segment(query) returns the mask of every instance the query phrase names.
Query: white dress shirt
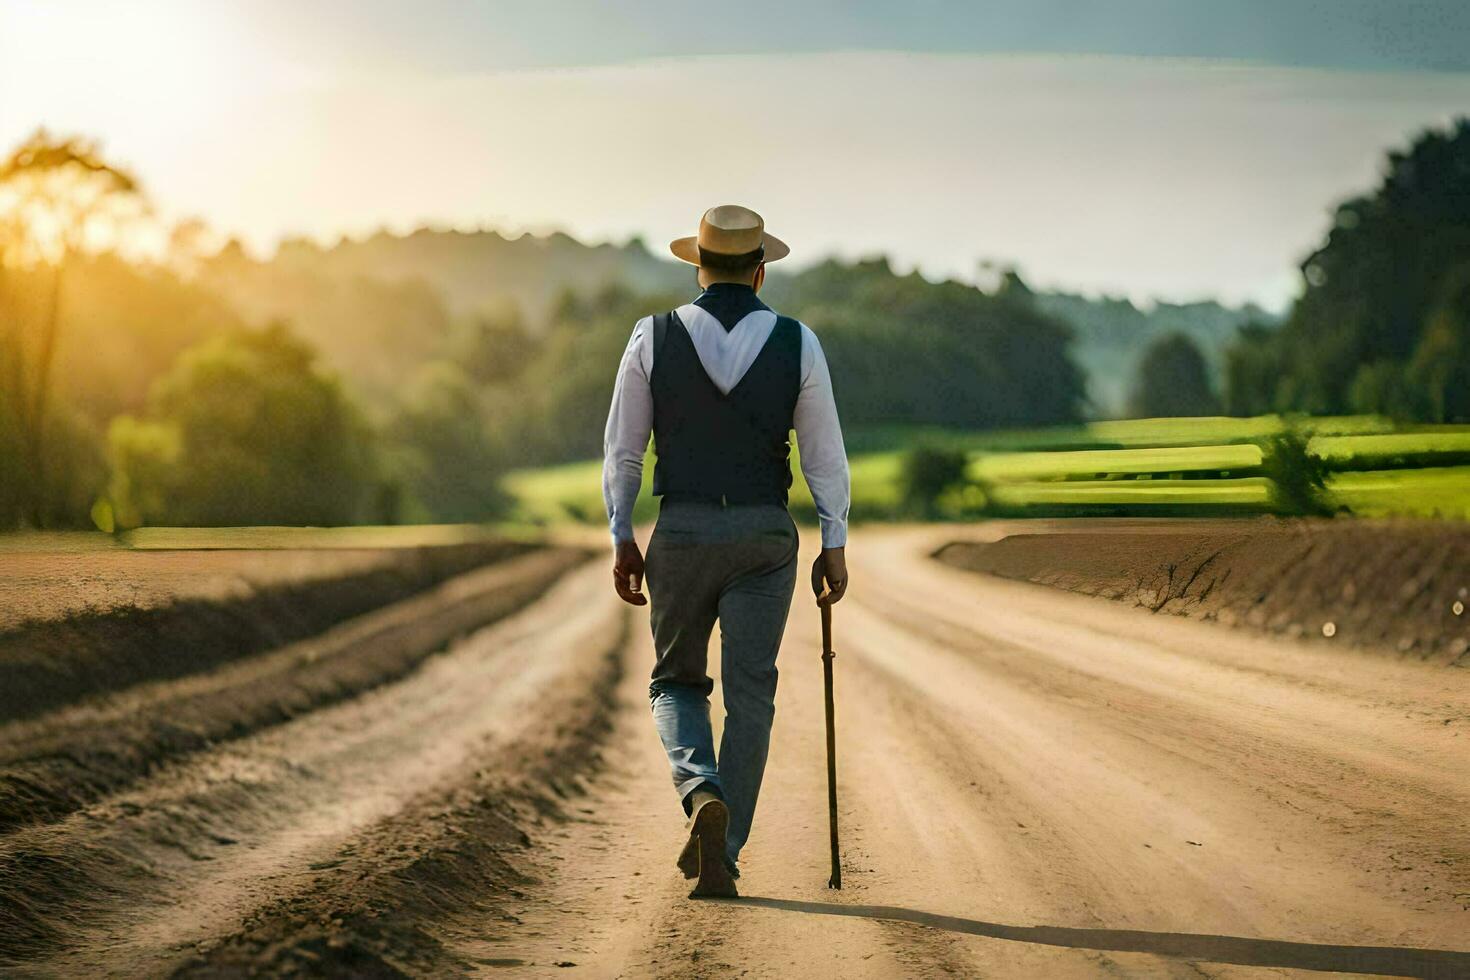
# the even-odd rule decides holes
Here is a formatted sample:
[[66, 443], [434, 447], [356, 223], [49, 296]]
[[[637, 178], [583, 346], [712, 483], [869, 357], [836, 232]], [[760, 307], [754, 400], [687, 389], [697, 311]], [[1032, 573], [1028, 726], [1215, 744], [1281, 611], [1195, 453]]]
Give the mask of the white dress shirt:
[[[802, 323], [800, 389], [793, 417], [802, 471], [815, 502], [823, 547], [844, 547], [850, 502], [849, 470], [827, 364], [816, 335]], [[653, 426], [653, 405], [650, 380], [653, 364], [653, 317], [637, 321], [620, 363], [605, 432], [603, 476], [603, 491], [613, 542], [633, 539], [632, 512], [642, 483], [643, 461]], [[778, 316], [764, 306], [750, 311], [728, 330], [714, 314], [690, 303], [675, 311], [689, 334], [704, 370], [721, 391], [727, 393], [739, 382], [766, 343]]]

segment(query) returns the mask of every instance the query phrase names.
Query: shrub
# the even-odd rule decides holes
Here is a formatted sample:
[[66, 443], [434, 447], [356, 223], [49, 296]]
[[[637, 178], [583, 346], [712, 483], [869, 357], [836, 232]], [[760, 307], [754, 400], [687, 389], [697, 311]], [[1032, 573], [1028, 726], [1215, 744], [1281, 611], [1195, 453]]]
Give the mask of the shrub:
[[902, 459], [900, 480], [903, 502], [906, 509], [923, 516], [935, 516], [939, 498], [949, 490], [960, 487], [964, 483], [968, 459], [965, 451], [924, 445], [911, 448]]
[[1313, 515], [1329, 515], [1335, 511], [1326, 488], [1327, 467], [1325, 463], [1310, 453], [1306, 439], [1293, 428], [1287, 428], [1283, 433], [1268, 438], [1264, 447], [1262, 471], [1274, 482], [1273, 503], [1278, 513], [1300, 516]]

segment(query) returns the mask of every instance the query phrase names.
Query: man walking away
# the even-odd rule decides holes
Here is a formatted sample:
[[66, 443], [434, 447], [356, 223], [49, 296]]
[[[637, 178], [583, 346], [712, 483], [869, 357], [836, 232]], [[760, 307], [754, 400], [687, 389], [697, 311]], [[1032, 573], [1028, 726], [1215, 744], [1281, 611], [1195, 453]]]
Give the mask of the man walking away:
[[[777, 681], [776, 660], [796, 580], [797, 530], [786, 508], [791, 479], [789, 434], [795, 428], [803, 472], [817, 507], [823, 549], [810, 570], [813, 592], [835, 603], [848, 587], [844, 551], [849, 503], [849, 473], [827, 365], [815, 333], [796, 320], [778, 315], [757, 298], [767, 263], [788, 255], [789, 247], [765, 231], [762, 217], [747, 208], [727, 204], [705, 212], [697, 236], [678, 239], [669, 246], [676, 257], [697, 267], [701, 293], [691, 304], [638, 321], [621, 361], [606, 427], [603, 489], [615, 549], [614, 584], [619, 597], [633, 605], [646, 604], [641, 587], [646, 576], [656, 657], [650, 690], [653, 718], [671, 764], [673, 781], [689, 820], [689, 835], [677, 862], [685, 877], [699, 879], [692, 895], [734, 895], [740, 851], [749, 836], [768, 751]], [[645, 561], [634, 538], [632, 519], [650, 433], [657, 453], [652, 492], [662, 500]], [[708, 643], [716, 620], [720, 623], [722, 684], [726, 718], [718, 757], [714, 748], [709, 709]]]

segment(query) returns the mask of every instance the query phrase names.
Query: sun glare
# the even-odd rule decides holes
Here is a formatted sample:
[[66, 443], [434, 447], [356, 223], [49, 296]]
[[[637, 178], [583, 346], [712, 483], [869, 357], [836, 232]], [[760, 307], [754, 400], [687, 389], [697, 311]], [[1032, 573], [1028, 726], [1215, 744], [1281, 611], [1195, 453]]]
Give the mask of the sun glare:
[[0, 12], [0, 80], [3, 90], [33, 94], [40, 78], [58, 101], [73, 105], [88, 93], [104, 91], [156, 107], [161, 102], [188, 102], [201, 105], [215, 104], [236, 92], [244, 81], [242, 69], [249, 61], [248, 48], [237, 43], [244, 33], [238, 29], [228, 8], [207, 4], [115, 4], [98, 2], [57, 4], [19, 2], [6, 5]]

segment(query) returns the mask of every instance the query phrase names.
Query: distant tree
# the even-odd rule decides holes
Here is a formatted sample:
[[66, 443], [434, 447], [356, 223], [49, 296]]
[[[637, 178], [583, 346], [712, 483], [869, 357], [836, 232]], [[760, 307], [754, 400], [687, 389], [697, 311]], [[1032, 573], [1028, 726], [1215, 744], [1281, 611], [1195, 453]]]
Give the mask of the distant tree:
[[[1067, 353], [1073, 333], [1065, 324], [1035, 309], [1016, 282], [1002, 299], [960, 282], [931, 283], [917, 274], [897, 276], [883, 260], [848, 264], [831, 261], [772, 282], [763, 296], [773, 307], [804, 320], [817, 334], [831, 368], [838, 407], [846, 426], [921, 422], [967, 428], [1066, 423], [1080, 418], [1084, 387], [1082, 375]], [[614, 286], [595, 294], [565, 293], [552, 306], [548, 328], [538, 341], [534, 358], [514, 386], [522, 394], [509, 426], [517, 433], [508, 443], [518, 466], [598, 456], [616, 368], [637, 319], [688, 300], [676, 294], [649, 295]]]
[[13, 403], [8, 397], [2, 397], [8, 392], [0, 390], [0, 529], [14, 528], [26, 518], [28, 509], [27, 486], [29, 482], [28, 463], [25, 434]]
[[588, 297], [566, 292], [555, 305], [547, 332], [534, 359], [520, 381], [522, 395], [513, 420], [507, 422], [514, 433], [510, 450], [519, 457], [518, 463], [548, 463], [599, 456], [602, 450], [604, 427], [613, 388], [615, 372], [637, 321], [645, 315], [677, 306], [681, 298], [674, 295], [640, 295], [615, 285]]
[[170, 369], [183, 351], [196, 346], [215, 335], [247, 326], [230, 304], [201, 281], [187, 278], [165, 265], [129, 261], [114, 253], [80, 255], [70, 263], [63, 290], [66, 341], [57, 352], [54, 368], [56, 398], [70, 403], [102, 426], [115, 415], [143, 410], [151, 384]]
[[964, 282], [932, 283], [917, 273], [897, 276], [883, 259], [848, 264], [829, 260], [791, 277], [773, 280], [768, 293], [774, 307], [803, 320], [818, 334], [832, 371], [839, 408], [846, 425], [921, 423], [974, 428], [1067, 423], [1079, 419], [1085, 397], [1083, 376], [1070, 354], [1074, 331], [1064, 322], [1040, 311], [1030, 299], [1029, 291], [1014, 273], [1002, 280], [1001, 295], [992, 295]]
[[440, 360], [420, 367], [408, 384], [399, 410], [386, 429], [406, 491], [431, 520], [456, 522], [490, 520], [504, 513], [510, 499], [498, 483], [505, 469], [505, 450], [478, 388], [457, 364]]
[[530, 333], [518, 311], [512, 307], [497, 315], [481, 315], [460, 328], [451, 345], [451, 357], [473, 381], [481, 384], [494, 385], [511, 382], [522, 374], [539, 349], [538, 339]]
[[[1383, 181], [1373, 193], [1341, 203], [1326, 241], [1302, 265], [1304, 290], [1276, 341], [1273, 407], [1315, 413], [1339, 413], [1372, 405], [1412, 412], [1414, 418], [1455, 417], [1455, 399], [1442, 388], [1437, 393], [1420, 387], [1454, 382], [1455, 369], [1434, 370], [1429, 347], [1417, 367], [1406, 371], [1433, 328], [1430, 348], [1448, 351], [1457, 343], [1453, 303], [1447, 310], [1446, 291], [1470, 261], [1470, 120], [1462, 119], [1446, 130], [1431, 130], [1421, 135], [1406, 151], [1390, 153]], [[1259, 345], [1262, 338], [1241, 336], [1241, 346]], [[1397, 379], [1388, 364], [1402, 369]]]
[[1185, 335], [1176, 333], [1163, 336], [1149, 346], [1140, 364], [1130, 397], [1130, 413], [1135, 417], [1161, 417], [1214, 415], [1220, 412], [1219, 402], [1211, 386], [1207, 367], [1199, 347]]
[[1396, 361], [1385, 358], [1360, 366], [1354, 376], [1348, 395], [1348, 406], [1352, 412], [1383, 415], [1399, 420], [1411, 420], [1421, 417], [1423, 413], [1422, 397], [1409, 380], [1403, 365]]
[[202, 264], [211, 253], [217, 253], [222, 246], [203, 218], [191, 217], [176, 222], [169, 231], [166, 253], [167, 263], [182, 275], [192, 276], [198, 272]]
[[291, 322], [296, 333], [321, 353], [324, 362], [340, 373], [369, 404], [384, 404], [402, 385], [405, 375], [419, 365], [445, 355], [453, 321], [441, 291], [424, 278], [393, 278], [354, 268], [337, 274], [326, 269], [320, 250], [312, 243], [286, 242], [271, 262], [254, 261], [234, 242], [199, 264], [199, 282], [227, 300], [248, 323], [262, 324], [280, 320]]
[[[1210, 300], [1181, 303], [1157, 301], [1143, 309], [1124, 296], [1090, 296], [1051, 290], [1031, 294], [1036, 308], [1071, 325], [1076, 336], [1069, 352], [1086, 374], [1089, 409], [1102, 417], [1121, 417], [1127, 414], [1128, 394], [1142, 355], [1152, 341], [1167, 333], [1182, 332], [1198, 344], [1210, 369], [1212, 383], [1224, 385], [1227, 351], [1243, 324], [1255, 323], [1264, 331], [1278, 325], [1270, 314], [1252, 305], [1232, 308]], [[997, 297], [1007, 297], [1009, 273], [1003, 280]]]
[[1023, 305], [1029, 305], [1035, 301], [1035, 293], [1014, 268], [1007, 268], [1001, 274], [1000, 282], [996, 290], [995, 296], [999, 299]]
[[21, 314], [14, 266], [19, 263], [19, 254], [24, 234], [24, 227], [19, 214], [12, 209], [0, 209], [0, 418], [9, 418], [22, 452], [25, 448], [23, 426], [27, 397], [25, 393], [24, 348], [22, 343]]
[[[33, 491], [29, 496], [33, 519], [40, 524], [48, 491], [46, 437], [52, 429], [48, 414], [52, 383], [52, 371], [62, 320], [63, 280], [70, 261], [86, 248], [114, 244], [121, 224], [145, 209], [146, 203], [133, 176], [106, 161], [91, 142], [78, 138], [55, 138], [40, 128], [0, 164], [0, 229], [9, 239], [0, 246], [0, 258], [12, 268], [17, 264], [44, 264], [51, 268], [49, 298], [37, 324], [34, 351], [18, 339], [6, 340], [3, 352], [14, 361], [7, 374], [7, 386], [26, 438]], [[14, 323], [19, 317], [2, 318]]]
[[114, 421], [109, 436], [113, 473], [110, 496], [120, 526], [163, 523], [191, 526], [352, 524], [372, 517], [378, 471], [372, 434], [337, 379], [316, 367], [314, 351], [279, 324], [260, 331], [236, 330], [185, 352], [150, 393], [147, 416], [140, 420], [125, 415]]
[[1263, 324], [1249, 323], [1238, 328], [1235, 341], [1225, 353], [1224, 411], [1231, 416], [1252, 416], [1270, 413], [1277, 409], [1276, 396], [1281, 369], [1277, 328]]
[[1470, 262], [1449, 277], [1440, 302], [1429, 316], [1426, 328], [1406, 368], [1406, 380], [1419, 399], [1424, 420], [1441, 423], [1470, 422]]
[[89, 527], [88, 510], [107, 483], [106, 469], [82, 462], [105, 458], [105, 430], [111, 417], [142, 411], [151, 384], [173, 364], [179, 353], [219, 331], [238, 328], [241, 323], [225, 302], [198, 282], [186, 281], [164, 266], [129, 261], [117, 253], [82, 253], [70, 259], [59, 299], [66, 314], [50, 374], [52, 379], [43, 434], [44, 470], [35, 472], [36, 444], [27, 415], [39, 328], [47, 312], [53, 284], [50, 266], [23, 265], [0, 268], [0, 415], [9, 435], [0, 438], [0, 483], [10, 484], [14, 491], [0, 490], [0, 497], [14, 503], [0, 506], [0, 526]]

